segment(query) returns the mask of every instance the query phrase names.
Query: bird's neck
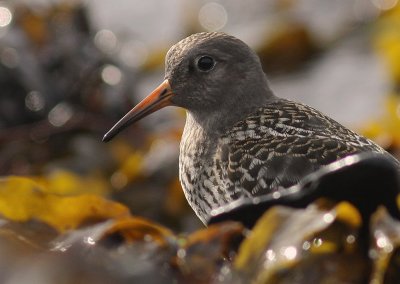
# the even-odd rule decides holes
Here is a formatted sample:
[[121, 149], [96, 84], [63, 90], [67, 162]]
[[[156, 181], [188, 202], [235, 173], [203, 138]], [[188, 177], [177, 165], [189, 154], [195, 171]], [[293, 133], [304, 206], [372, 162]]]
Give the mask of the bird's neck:
[[237, 123], [245, 119], [249, 115], [261, 107], [277, 99], [268, 88], [264, 92], [265, 95], [255, 96], [250, 99], [246, 98], [231, 101], [230, 104], [224, 104], [212, 111], [204, 112], [199, 112], [187, 111], [187, 118], [191, 125], [201, 128], [204, 133], [208, 136], [219, 136], [229, 130]]
[[[180, 172], [182, 167], [188, 167], [190, 168], [194, 166], [186, 163], [198, 164], [200, 160], [203, 163], [207, 163], [211, 161], [212, 157], [215, 152], [216, 146], [218, 139], [218, 135], [215, 133], [207, 132], [201, 124], [194, 118], [192, 114], [188, 112], [187, 115], [186, 122], [182, 136], [180, 147]], [[186, 164], [183, 163], [185, 160]]]

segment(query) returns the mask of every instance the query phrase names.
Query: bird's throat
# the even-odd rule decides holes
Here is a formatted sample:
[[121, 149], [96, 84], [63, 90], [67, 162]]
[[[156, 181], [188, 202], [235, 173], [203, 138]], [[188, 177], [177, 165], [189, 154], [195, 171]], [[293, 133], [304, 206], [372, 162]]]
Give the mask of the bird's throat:
[[231, 105], [221, 105], [221, 107], [213, 111], [202, 112], [202, 110], [198, 111], [187, 111], [187, 124], [193, 125], [201, 128], [206, 135], [212, 137], [216, 136], [216, 137], [220, 136], [227, 131], [231, 129], [234, 125], [243, 120], [249, 115], [257, 111], [261, 107], [277, 99], [273, 95], [266, 97], [262, 97], [254, 103], [254, 101], [248, 102], [238, 101]]

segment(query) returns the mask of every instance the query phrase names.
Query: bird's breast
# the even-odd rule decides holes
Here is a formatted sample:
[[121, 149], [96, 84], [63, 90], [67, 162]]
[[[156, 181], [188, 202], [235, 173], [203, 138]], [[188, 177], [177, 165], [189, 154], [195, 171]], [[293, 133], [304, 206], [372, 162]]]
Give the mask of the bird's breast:
[[221, 139], [215, 136], [207, 135], [201, 127], [190, 122], [186, 123], [180, 146], [179, 167], [179, 174], [182, 187], [185, 195], [189, 203], [201, 220], [205, 222], [211, 210], [219, 207], [231, 201], [232, 199], [229, 193], [229, 188], [233, 186], [229, 184], [229, 180], [225, 179], [226, 166], [220, 156], [221, 154], [220, 148]]

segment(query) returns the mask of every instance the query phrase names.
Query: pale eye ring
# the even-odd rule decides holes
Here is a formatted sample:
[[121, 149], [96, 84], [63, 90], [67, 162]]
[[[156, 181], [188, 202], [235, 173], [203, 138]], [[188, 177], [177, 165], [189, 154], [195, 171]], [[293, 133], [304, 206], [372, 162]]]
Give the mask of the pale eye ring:
[[213, 69], [216, 63], [214, 59], [212, 57], [205, 55], [206, 56], [201, 56], [197, 61], [197, 66], [199, 70], [204, 72], [209, 71]]

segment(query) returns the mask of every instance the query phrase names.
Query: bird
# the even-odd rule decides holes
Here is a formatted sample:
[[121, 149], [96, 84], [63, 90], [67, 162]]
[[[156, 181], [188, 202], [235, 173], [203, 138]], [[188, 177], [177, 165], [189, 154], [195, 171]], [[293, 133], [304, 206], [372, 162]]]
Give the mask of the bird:
[[165, 63], [165, 79], [159, 86], [131, 110], [104, 135], [103, 141], [108, 142], [123, 129], [150, 114], [166, 106], [176, 106], [186, 109], [186, 120], [180, 144], [179, 165], [179, 177], [186, 199], [201, 221], [206, 224], [214, 210], [243, 198], [253, 198], [278, 191], [296, 184], [304, 177], [326, 165], [353, 154], [368, 152], [374, 155], [387, 157], [400, 170], [400, 162], [375, 143], [343, 126], [331, 118], [310, 106], [276, 96], [271, 89], [257, 54], [242, 40], [222, 32], [202, 32], [188, 36], [172, 46], [166, 54]]

